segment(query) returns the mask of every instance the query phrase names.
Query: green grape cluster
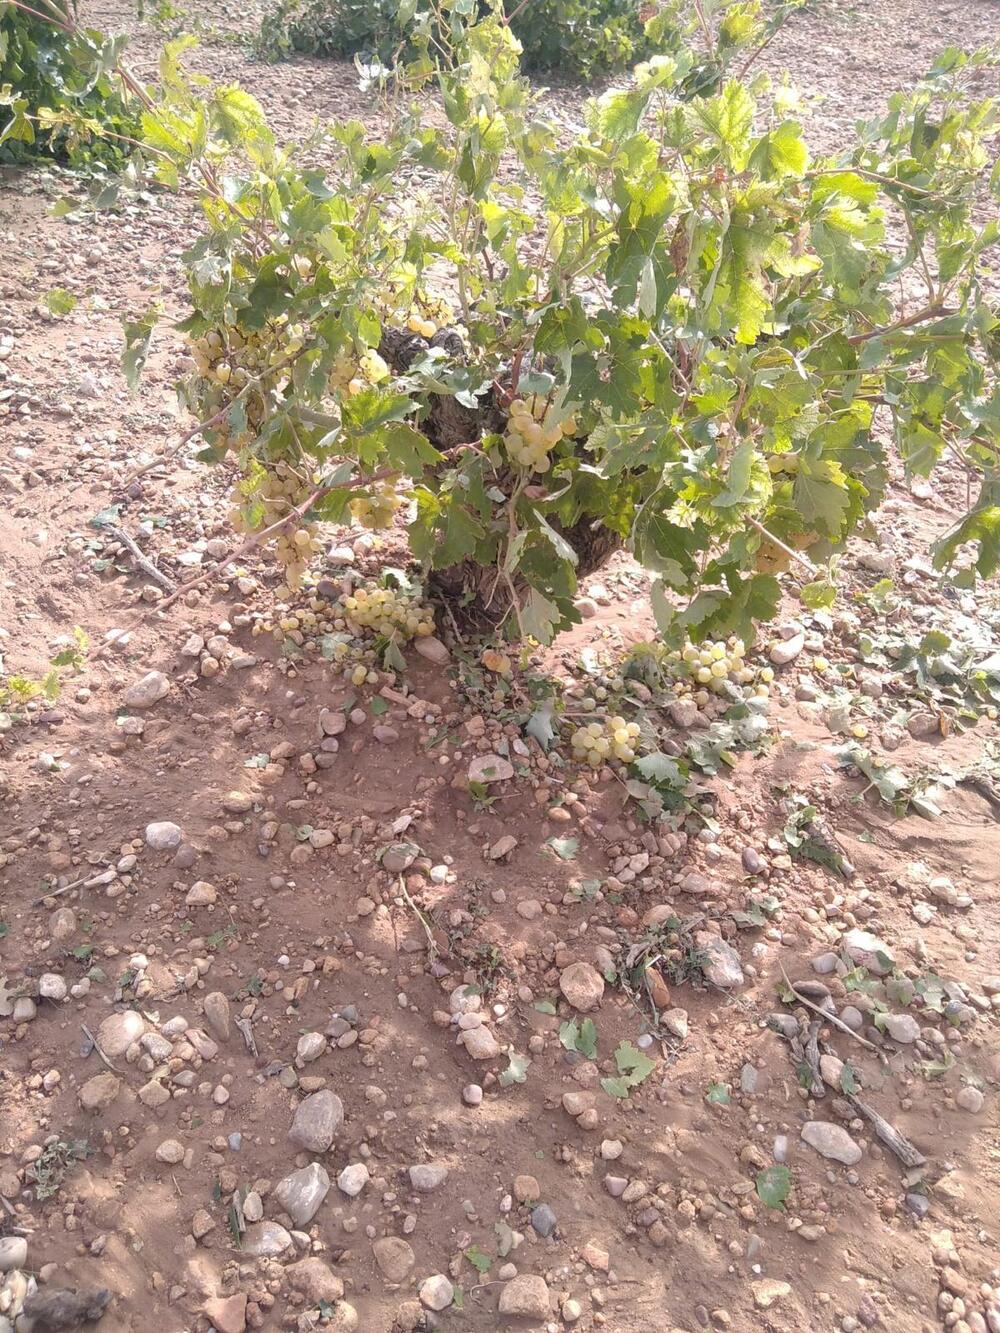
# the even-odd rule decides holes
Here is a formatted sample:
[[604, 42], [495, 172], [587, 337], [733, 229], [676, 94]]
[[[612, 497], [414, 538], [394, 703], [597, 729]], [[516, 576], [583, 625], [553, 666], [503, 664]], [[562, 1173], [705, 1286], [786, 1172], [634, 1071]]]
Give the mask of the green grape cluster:
[[391, 527], [396, 513], [403, 504], [403, 499], [397, 492], [393, 482], [386, 480], [373, 483], [368, 495], [358, 497], [350, 502], [349, 507], [352, 516], [359, 524], [373, 531], [385, 530]]
[[[287, 463], [279, 462], [264, 473], [252, 492], [252, 504], [234, 507], [230, 512], [230, 520], [237, 531], [249, 533], [261, 531], [301, 508], [313, 490], [315, 481], [291, 468]], [[300, 587], [312, 557], [323, 548], [315, 524], [303, 522], [299, 516], [294, 527], [290, 523], [287, 530], [279, 533], [273, 541], [276, 558], [283, 567], [287, 586], [294, 589]]]
[[627, 722], [622, 716], [612, 716], [601, 722], [596, 720], [575, 731], [571, 738], [573, 757], [580, 762], [585, 762], [596, 769], [611, 758], [627, 764], [635, 758], [636, 745], [640, 732], [639, 724]]
[[509, 420], [504, 440], [507, 453], [514, 463], [538, 473], [546, 473], [551, 467], [550, 453], [563, 438], [574, 435], [577, 429], [576, 419], [571, 413], [560, 419], [558, 410], [535, 394], [530, 399], [514, 398], [509, 406]]
[[426, 339], [432, 338], [438, 332], [438, 325], [434, 320], [423, 318], [418, 312], [409, 317], [406, 326], [409, 331], [418, 334]]
[[670, 653], [666, 660], [679, 695], [690, 695], [699, 708], [704, 708], [714, 695], [735, 694], [767, 698], [774, 673], [771, 667], [756, 669], [747, 663], [745, 643], [735, 636], [725, 641], [708, 640], [698, 646], [688, 641], [681, 650]]
[[373, 349], [368, 349], [359, 356], [352, 351], [343, 350], [339, 352], [328, 375], [328, 385], [331, 391], [353, 396], [363, 391], [366, 387], [377, 384], [391, 376], [390, 368], [378, 352]]
[[338, 605], [340, 614], [334, 622], [337, 629], [346, 627], [355, 633], [366, 630], [403, 640], [431, 635], [434, 630], [434, 610], [422, 603], [419, 588], [406, 589], [390, 587], [362, 588], [341, 597]]

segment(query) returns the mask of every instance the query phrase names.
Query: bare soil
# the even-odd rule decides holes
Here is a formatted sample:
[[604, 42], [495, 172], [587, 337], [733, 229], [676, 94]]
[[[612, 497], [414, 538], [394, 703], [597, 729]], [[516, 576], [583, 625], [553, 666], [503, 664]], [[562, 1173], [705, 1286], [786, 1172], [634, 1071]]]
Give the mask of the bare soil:
[[[226, 584], [210, 584], [66, 681], [60, 699], [0, 741], [0, 979], [27, 996], [51, 973], [76, 990], [20, 1023], [0, 1017], [0, 1238], [27, 1237], [26, 1273], [53, 1287], [109, 1288], [106, 1333], [219, 1329], [603, 1328], [612, 1333], [694, 1330], [1000, 1330], [999, 907], [996, 807], [981, 784], [954, 786], [939, 820], [896, 816], [830, 753], [837, 738], [807, 696], [812, 652], [777, 672], [770, 747], [704, 784], [719, 830], [713, 842], [688, 823], [671, 842], [638, 822], [619, 782], [583, 779], [523, 736], [524, 696], [496, 703], [456, 644], [450, 668], [414, 656], [404, 677], [351, 691], [327, 663], [289, 657], [245, 626], [274, 597], [275, 575], [264, 563]], [[55, 220], [47, 210], [70, 183], [57, 171], [0, 173], [0, 622], [6, 670], [38, 674], [76, 624], [98, 645], [151, 604], [150, 582], [89, 521], [109, 505], [164, 575], [182, 581], [213, 540], [227, 540], [224, 478], [189, 460], [128, 480], [184, 430], [169, 387], [182, 344], [161, 336], [139, 394], [129, 395], [119, 368], [121, 306], [182, 299], [177, 259], [196, 225], [172, 198], [152, 198], [87, 221]], [[760, 62], [815, 97], [809, 132], [822, 150], [929, 65], [940, 47], [996, 37], [997, 2], [886, 3], [820, 5], [794, 22]], [[917, 1043], [896, 1042], [864, 1020], [869, 1047], [827, 1023], [822, 1038], [855, 1071], [862, 1097], [928, 1158], [912, 1177], [835, 1087], [811, 1099], [785, 1040], [769, 1026], [785, 976], [824, 983], [838, 1011], [864, 996], [810, 965], [858, 927], [886, 943], [904, 980], [936, 975], [962, 988], [955, 1025], [894, 995], [887, 1009], [919, 1018]], [[652, 1041], [655, 1072], [625, 1101], [600, 1090], [619, 1043], [647, 1033], [643, 1012], [610, 984], [595, 1012], [598, 1054], [590, 1061], [560, 1044], [563, 970], [628, 948], [660, 904], [730, 942], [742, 959], [743, 984], [721, 989], [694, 975], [671, 986], [670, 1006], [687, 1012], [687, 1036]], [[877, 537], [850, 550], [847, 603], [873, 632], [971, 625], [996, 649], [997, 589], [963, 596], [931, 572], [924, 552], [964, 499], [964, 479], [949, 471], [920, 499], [897, 481]], [[371, 115], [348, 64], [303, 60], [267, 67], [216, 34], [193, 55], [198, 69], [252, 88], [285, 136], [301, 135], [314, 116]], [[534, 672], [578, 676], [588, 649], [613, 651], [648, 635], [641, 574], [621, 555], [588, 587], [590, 616], [534, 665]], [[869, 745], [908, 772], [967, 769], [997, 743], [993, 723], [912, 738], [904, 722], [922, 707], [887, 674], [884, 698], [870, 701]], [[176, 1015], [208, 1035], [106, 1056], [119, 1081], [108, 1104], [86, 1111], [79, 1089], [107, 1069], [86, 1032], [132, 1008], [153, 1036]], [[780, 801], [792, 789], [813, 799], [856, 869], [852, 879], [787, 854]], [[265, 1218], [296, 1233], [279, 1258], [255, 1258], [235, 1247], [227, 1219], [234, 1190], [259, 1193]], [[321, 1086], [342, 1099], [345, 1120], [328, 1152], [301, 1153], [287, 1136], [297, 1104]], [[314, 1219], [296, 1228], [272, 1191], [279, 1179], [316, 1159], [334, 1182]], [[451, 994], [471, 984], [501, 1053], [477, 1062], [456, 1039]], [[527, 1319], [497, 1313], [504, 1264], [546, 1279], [550, 1314]], [[469, 760], [500, 746], [518, 769], [485, 810], [464, 789]], [[149, 73], [162, 36], [111, 0], [86, 7], [96, 25], [134, 32], [134, 64]], [[190, 635], [223, 635], [254, 663], [206, 678], [181, 650]], [[799, 1138], [803, 1124], [834, 1121], [862, 1148], [856, 1166], [825, 1159]], [[784, 1210], [765, 1208], [753, 1186], [783, 1137], [794, 1184]], [[40, 1198], [35, 1164], [44, 1145], [87, 1143], [55, 1192]], [[315, 768], [321, 709], [364, 709], [344, 733], [332, 767]], [[206, 995], [220, 991], [252, 1026], [256, 1056], [234, 1025], [224, 1040], [202, 1014]], [[857, 624], [808, 625], [831, 662], [856, 665]], [[383, 1236], [405, 1237], [415, 1261], [401, 1283], [390, 1284], [372, 1256]], [[146, 710], [124, 707], [123, 693], [150, 669], [165, 673], [170, 693]], [[465, 1307], [421, 1312], [418, 1289], [430, 1274], [448, 1275]], [[932, 877], [947, 876], [973, 903], [915, 915]], [[250, 26], [254, 11], [206, 3], [198, 11], [210, 32]], [[379, 862], [385, 846], [402, 838], [420, 849], [402, 880]], [[889, 571], [902, 602], [887, 614], [858, 599]], [[58, 285], [82, 299], [58, 322], [39, 312], [39, 297]], [[318, 1060], [296, 1060], [301, 1035], [322, 1032], [347, 1009]], [[180, 826], [180, 850], [151, 850], [145, 829], [160, 820]], [[415, 1191], [407, 1169], [426, 1162], [448, 1167], [433, 1193]], [[354, 1200], [335, 1181], [348, 1163], [366, 1163], [371, 1178]], [[740, 929], [738, 914], [770, 894], [776, 906], [763, 926]], [[529, 1220], [538, 1201], [555, 1213], [555, 1233], [542, 1239]], [[530, 1057], [523, 1082], [501, 1083], [509, 1052]], [[594, 1128], [564, 1110], [565, 1093], [585, 1094]], [[327, 1267], [317, 1288], [292, 1269], [310, 1255]], [[359, 564], [375, 572], [392, 548], [360, 549]], [[207, 906], [186, 903], [196, 881], [215, 889]], [[153, 1108], [147, 1085], [160, 1077], [171, 1096]], [[45, 894], [113, 869], [110, 882]], [[156, 1157], [166, 1140], [182, 1145], [180, 1162]], [[490, 852], [508, 834], [517, 844], [498, 860]], [[576, 841], [563, 861], [550, 840]], [[507, 1227], [524, 1239], [503, 1255]]]

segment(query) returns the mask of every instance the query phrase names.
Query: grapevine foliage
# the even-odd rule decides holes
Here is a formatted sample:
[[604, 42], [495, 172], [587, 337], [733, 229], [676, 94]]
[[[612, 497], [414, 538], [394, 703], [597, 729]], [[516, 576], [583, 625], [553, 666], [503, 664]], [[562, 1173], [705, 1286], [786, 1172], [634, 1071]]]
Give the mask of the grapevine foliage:
[[[578, 617], [573, 602], [583, 549], [598, 534], [624, 543], [654, 576], [652, 600], [661, 632], [676, 643], [752, 635], [754, 622], [774, 614], [791, 556], [822, 566], [799, 593], [811, 607], [831, 603], [830, 558], [881, 502], [893, 450], [911, 473], [928, 475], [946, 452], [967, 471], [977, 500], [934, 551], [965, 582], [995, 569], [1000, 553], [998, 316], [983, 284], [999, 225], [977, 220], [977, 191], [1000, 195], [1000, 167], [990, 167], [987, 148], [1000, 125], [997, 103], [965, 93], [966, 74], [992, 57], [948, 50], [914, 90], [897, 94], [838, 159], [813, 159], [801, 133], [795, 91], [751, 70], [767, 28], [754, 2], [701, 4], [687, 31], [683, 9], [652, 18], [646, 36], [659, 52], [636, 68], [633, 82], [588, 101], [584, 125], [571, 135], [519, 73], [517, 42], [499, 13], [464, 21], [456, 0], [449, 51], [430, 46], [377, 79], [385, 132], [372, 139], [358, 122], [334, 123], [294, 150], [278, 146], [258, 104], [242, 89], [193, 86], [182, 73], [177, 44], [164, 54], [160, 102], [142, 116], [151, 169], [164, 185], [197, 189], [207, 227], [187, 253], [193, 366], [181, 392], [206, 425], [206, 459], [232, 458], [239, 465], [233, 505], [242, 528], [263, 533], [281, 524], [293, 582], [316, 521], [356, 518], [379, 525], [403, 495], [411, 502], [410, 547], [425, 567], [479, 566], [481, 597], [507, 606], [506, 632], [543, 640]], [[149, 321], [137, 321], [133, 365], [149, 337]], [[445, 119], [427, 112], [426, 88], [436, 88]], [[324, 173], [311, 166], [320, 147], [335, 159]]]
[[114, 72], [125, 40], [121, 38], [105, 39], [97, 32], [77, 26], [74, 13], [60, 0], [44, 0], [39, 8], [46, 17], [28, 13], [13, 4], [0, 0], [0, 161], [22, 161], [39, 154], [67, 159], [75, 166], [99, 162], [114, 167], [122, 165], [131, 150], [124, 140], [135, 132], [134, 116]]
[[[391, 64], [400, 54], [412, 57], [425, 33], [443, 45], [451, 41], [454, 13], [460, 21], [471, 12], [468, 6], [446, 11], [430, 3], [417, 23], [417, 0], [292, 0], [278, 0], [263, 15], [254, 45], [259, 56], [276, 59], [292, 51], [340, 57], [357, 55]], [[521, 64], [525, 70], [547, 72], [561, 78], [588, 79], [599, 73], [622, 69], [648, 53], [639, 0], [529, 0], [525, 5], [511, 4], [511, 29], [522, 47]]]

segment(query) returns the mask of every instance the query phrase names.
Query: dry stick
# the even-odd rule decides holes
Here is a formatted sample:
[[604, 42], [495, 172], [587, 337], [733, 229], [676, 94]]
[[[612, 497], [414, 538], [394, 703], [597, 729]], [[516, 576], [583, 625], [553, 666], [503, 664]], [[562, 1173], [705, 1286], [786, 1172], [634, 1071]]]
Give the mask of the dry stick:
[[168, 461], [178, 453], [192, 439], [217, 424], [228, 414], [231, 404], [228, 404], [211, 417], [198, 423], [188, 431], [172, 446], [166, 452], [140, 468], [124, 480], [120, 487], [124, 490], [135, 481], [156, 467]]
[[175, 592], [176, 584], [158, 569], [149, 558], [144, 555], [132, 537], [118, 526], [108, 523], [101, 523], [101, 530], [108, 532], [118, 541], [125, 546], [139, 569], [162, 587], [169, 593]]
[[111, 1062], [101, 1048], [96, 1038], [86, 1025], [81, 1024], [81, 1028], [85, 1035], [91, 1041], [94, 1050], [108, 1069], [116, 1073], [122, 1073]]
[[165, 611], [182, 596], [213, 578], [261, 544], [277, 532], [296, 522], [319, 500], [333, 489], [356, 489], [398, 473], [398, 469], [382, 468], [366, 478], [337, 487], [321, 486], [312, 492], [306, 501], [272, 524], [251, 536], [240, 546], [208, 570], [178, 586], [171, 595], [139, 616], [126, 628], [115, 633], [89, 660], [93, 662], [100, 660], [119, 642], [152, 617]]
[[819, 570], [806, 556], [787, 545], [755, 519], [747, 518], [748, 524], [792, 559], [801, 565], [814, 577], [818, 576]]
[[63, 887], [50, 890], [34, 900], [31, 906], [39, 906], [48, 899], [64, 895], [76, 888], [87, 885], [90, 881], [105, 872], [92, 870], [89, 874]]
[[875, 1045], [849, 1027], [845, 1022], [835, 1015], [828, 1012], [797, 992], [794, 985], [789, 978], [783, 966], [779, 964], [784, 979], [798, 1001], [818, 1014], [824, 1021], [828, 1021], [867, 1048], [880, 1053]]
[[428, 953], [432, 962], [436, 959], [439, 951], [432, 932], [423, 912], [417, 907], [406, 888], [403, 876], [401, 873], [398, 879], [398, 886], [407, 903], [422, 925], [428, 941]]
[[846, 1094], [849, 1101], [872, 1125], [876, 1135], [900, 1160], [908, 1168], [920, 1167], [926, 1164], [926, 1158], [913, 1145], [876, 1111], [854, 1094]]

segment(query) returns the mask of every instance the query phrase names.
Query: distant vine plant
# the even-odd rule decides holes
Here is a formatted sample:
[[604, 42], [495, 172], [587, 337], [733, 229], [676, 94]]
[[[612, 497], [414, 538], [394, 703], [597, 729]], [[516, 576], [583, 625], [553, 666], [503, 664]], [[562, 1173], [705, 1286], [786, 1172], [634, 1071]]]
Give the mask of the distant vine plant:
[[0, 1], [0, 161], [18, 162], [40, 155], [67, 159], [73, 165], [121, 167], [132, 150], [131, 140], [136, 127], [132, 99], [116, 73], [124, 38], [108, 38], [78, 23], [74, 0], [34, 0], [30, 6]]
[[[181, 326], [191, 343], [191, 368], [180, 389], [207, 443], [200, 456], [233, 472], [233, 522], [253, 541], [273, 541], [293, 586], [307, 574], [321, 520], [385, 527], [402, 510], [416, 561], [494, 615], [508, 637], [544, 641], [576, 619], [576, 581], [622, 544], [653, 574], [652, 603], [661, 633], [673, 645], [752, 634], [778, 608], [783, 570], [805, 571], [797, 594], [811, 608], [831, 605], [836, 551], [879, 508], [893, 453], [910, 472], [926, 476], [945, 455], [970, 476], [972, 503], [934, 548], [934, 561], [966, 585], [1000, 563], [998, 313], [983, 283], [1000, 234], [988, 196], [1000, 198], [1000, 169], [988, 157], [1000, 124], [997, 102], [970, 96], [966, 76], [997, 53], [949, 51], [836, 159], [813, 159], [802, 136], [796, 94], [753, 68], [777, 21], [751, 0], [666, 3], [645, 27], [654, 55], [636, 68], [630, 85], [590, 99], [574, 129], [520, 76], [517, 44], [499, 8], [481, 15], [470, 0], [432, 0], [434, 41], [414, 35], [416, 54], [390, 70], [374, 64], [361, 72], [383, 109], [378, 138], [353, 121], [333, 123], [292, 149], [280, 146], [251, 95], [183, 74], [180, 42], [165, 49], [158, 92], [147, 93], [140, 129], [150, 170], [164, 187], [197, 191], [205, 228], [184, 256], [192, 308]], [[138, 374], [155, 320], [150, 313], [127, 323], [126, 368]], [[327, 171], [315, 168], [320, 149], [335, 160]]]

